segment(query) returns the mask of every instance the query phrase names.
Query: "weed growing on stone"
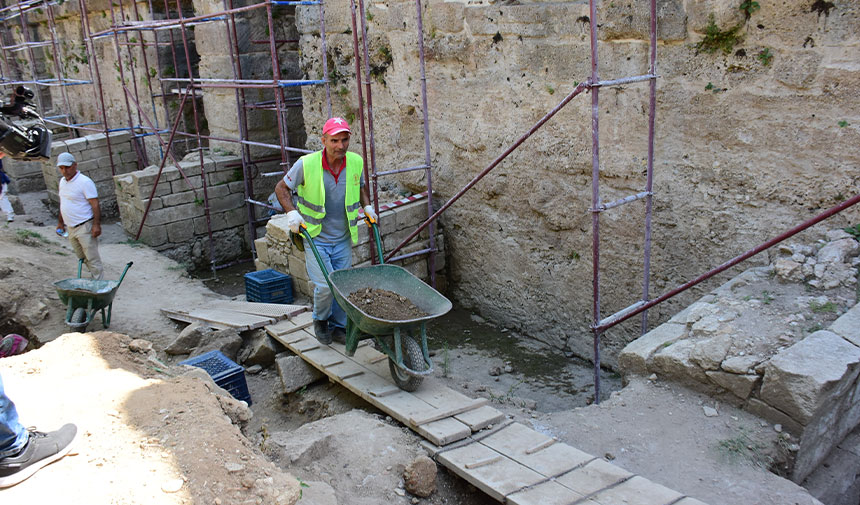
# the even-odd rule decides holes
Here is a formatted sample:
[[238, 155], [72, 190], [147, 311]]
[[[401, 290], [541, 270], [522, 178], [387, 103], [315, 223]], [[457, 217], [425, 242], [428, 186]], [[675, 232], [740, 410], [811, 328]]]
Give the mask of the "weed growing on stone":
[[809, 304], [810, 310], [815, 313], [833, 313], [837, 312], [838, 308], [833, 302], [829, 301], [825, 303], [821, 304], [814, 301], [810, 301]]
[[813, 333], [821, 330], [825, 328], [824, 327], [821, 323], [817, 323], [807, 328], [807, 332], [809, 333]]
[[849, 125], [848, 121], [842, 120], [837, 123], [840, 128], [843, 128]]
[[769, 48], [766, 48], [758, 53], [757, 58], [761, 61], [764, 66], [769, 66], [773, 58], [773, 54], [771, 53]]
[[717, 450], [727, 459], [733, 463], [743, 462], [755, 465], [766, 469], [770, 467], [772, 463], [772, 458], [765, 453], [765, 447], [760, 443], [751, 438], [747, 431], [741, 430], [739, 434], [734, 437], [721, 440], [717, 442]]
[[756, 11], [760, 9], [760, 6], [758, 2], [753, 0], [745, 0], [740, 4], [739, 9], [745, 14], [745, 20], [749, 20], [752, 14]]
[[43, 243], [48, 243], [48, 240], [39, 233], [31, 230], [20, 229], [16, 231], [16, 240], [17, 242], [27, 246], [37, 246]]
[[853, 236], [854, 239], [860, 241], [860, 224], [858, 224], [852, 227], [848, 227], [844, 228], [844, 231]]
[[710, 14], [709, 23], [706, 28], [704, 38], [695, 45], [696, 53], [703, 52], [712, 54], [719, 50], [726, 54], [730, 54], [735, 46], [741, 41], [741, 36], [737, 34], [741, 28], [741, 23], [722, 32], [716, 24], [713, 14]]
[[774, 299], [774, 298], [769, 292], [769, 291], [764, 290], [766, 291], [762, 291], [762, 302], [767, 305], [771, 303]]
[[122, 243], [122, 244], [127, 245], [134, 248], [139, 248], [141, 247], [145, 244], [139, 240], [133, 239], [129, 239], [123, 242]]

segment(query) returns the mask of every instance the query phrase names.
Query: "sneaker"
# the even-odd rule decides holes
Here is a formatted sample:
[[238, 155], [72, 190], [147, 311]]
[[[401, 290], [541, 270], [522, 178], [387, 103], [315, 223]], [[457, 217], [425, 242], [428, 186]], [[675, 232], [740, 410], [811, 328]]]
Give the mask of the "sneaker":
[[57, 431], [46, 433], [30, 430], [28, 443], [18, 454], [0, 459], [0, 488], [10, 487], [23, 481], [48, 464], [60, 459], [68, 453], [76, 436], [77, 428], [74, 424], [66, 424]]
[[338, 326], [334, 326], [331, 332], [331, 336], [334, 342], [345, 345], [346, 333], [344, 328]]
[[332, 343], [332, 332], [329, 328], [328, 321], [324, 320], [314, 320], [314, 333], [317, 340], [324, 345], [328, 345]]

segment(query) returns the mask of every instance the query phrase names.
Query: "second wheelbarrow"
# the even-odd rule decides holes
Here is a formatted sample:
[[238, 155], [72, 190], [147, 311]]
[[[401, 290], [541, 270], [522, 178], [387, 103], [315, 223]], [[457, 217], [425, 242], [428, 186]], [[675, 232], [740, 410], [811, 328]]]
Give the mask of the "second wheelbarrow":
[[132, 266], [133, 262], [127, 264], [119, 280], [94, 280], [81, 278], [81, 271], [83, 260], [79, 260], [77, 278], [71, 278], [55, 282], [54, 284], [61, 301], [66, 307], [66, 313], [65, 320], [66, 324], [76, 331], [85, 332], [87, 327], [92, 320], [96, 312], [100, 311], [104, 328], [109, 328], [113, 299], [128, 270]]
[[[433, 373], [433, 365], [428, 352], [426, 326], [427, 322], [448, 312], [452, 307], [452, 303], [440, 293], [401, 267], [384, 263], [378, 229], [375, 221], [367, 220], [374, 236], [380, 264], [328, 272], [318, 251], [306, 229], [301, 230], [316, 258], [334, 297], [347, 316], [346, 339], [346, 355], [353, 356], [361, 339], [374, 338], [378, 348], [388, 356], [390, 373], [396, 385], [406, 391], [416, 391], [425, 376]], [[428, 315], [406, 320], [389, 320], [370, 315], [349, 300], [348, 295], [367, 288], [387, 290], [407, 299]]]

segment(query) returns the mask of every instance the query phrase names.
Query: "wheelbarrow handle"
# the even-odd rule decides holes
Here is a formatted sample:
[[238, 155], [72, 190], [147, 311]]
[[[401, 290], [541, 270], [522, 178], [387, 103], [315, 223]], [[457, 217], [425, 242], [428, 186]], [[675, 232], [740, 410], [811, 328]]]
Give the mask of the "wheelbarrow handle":
[[380, 236], [376, 220], [365, 214], [364, 220], [369, 228], [371, 228], [375, 239], [376, 249], [378, 256], [380, 264], [384, 264], [384, 261]]
[[320, 254], [309, 233], [307, 230], [307, 226], [304, 222], [300, 226], [300, 231], [306, 240], [307, 243], [310, 244], [312, 251], [319, 265], [327, 284], [332, 292], [335, 292], [334, 288], [329, 278], [329, 274]]
[[122, 282], [128, 270], [133, 264], [133, 262], [128, 262], [124, 269], [124, 270], [120, 278], [117, 283], [117, 289], [119, 286]]

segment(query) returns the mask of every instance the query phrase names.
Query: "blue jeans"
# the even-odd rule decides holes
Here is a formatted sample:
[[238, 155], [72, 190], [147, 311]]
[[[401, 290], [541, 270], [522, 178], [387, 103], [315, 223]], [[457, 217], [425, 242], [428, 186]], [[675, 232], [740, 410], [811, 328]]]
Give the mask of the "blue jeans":
[[[345, 328], [347, 320], [346, 314], [334, 298], [326, 281], [311, 247], [305, 247], [306, 268], [309, 278], [314, 285], [313, 320], [328, 320], [335, 326]], [[333, 271], [352, 267], [352, 249], [351, 238], [334, 244], [323, 244], [313, 241], [329, 273]]]
[[19, 423], [17, 411], [13, 402], [5, 394], [2, 381], [2, 376], [0, 376], [0, 459], [16, 453], [25, 446], [29, 438], [29, 434], [25, 427]]

